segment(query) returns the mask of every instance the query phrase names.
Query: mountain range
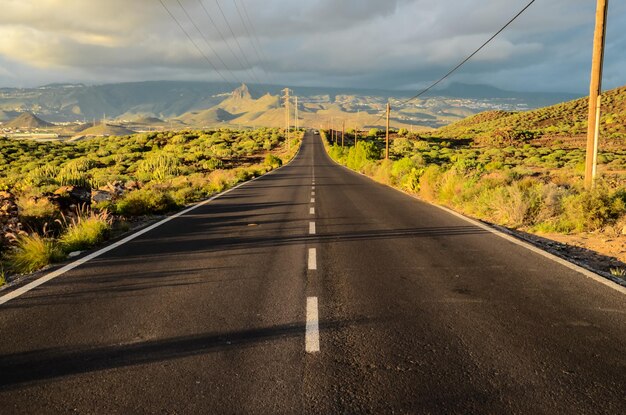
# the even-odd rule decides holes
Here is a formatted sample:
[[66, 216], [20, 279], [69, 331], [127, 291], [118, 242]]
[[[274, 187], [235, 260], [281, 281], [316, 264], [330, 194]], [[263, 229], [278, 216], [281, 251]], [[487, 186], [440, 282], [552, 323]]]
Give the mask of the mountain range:
[[[285, 115], [280, 96], [282, 87], [269, 85], [242, 85], [236, 88], [224, 83], [170, 81], [152, 81], [99, 85], [67, 84], [53, 84], [35, 88], [0, 88], [0, 122], [5, 122], [24, 112], [30, 112], [47, 121], [58, 122], [109, 120], [132, 122], [151, 120], [158, 124], [163, 118], [172, 123], [193, 126], [212, 126], [219, 124], [256, 126], [261, 125], [275, 126], [284, 125]], [[399, 126], [438, 127], [484, 110], [495, 109], [514, 110], [535, 108], [572, 99], [575, 95], [560, 93], [534, 93], [507, 91], [484, 85], [456, 84], [434, 91], [427, 97], [405, 104], [401, 102], [415, 92], [344, 88], [294, 87], [292, 93], [299, 97], [299, 113], [300, 125], [316, 126], [335, 120], [363, 126], [382, 124], [379, 116], [386, 102], [390, 101], [394, 107], [393, 121]]]

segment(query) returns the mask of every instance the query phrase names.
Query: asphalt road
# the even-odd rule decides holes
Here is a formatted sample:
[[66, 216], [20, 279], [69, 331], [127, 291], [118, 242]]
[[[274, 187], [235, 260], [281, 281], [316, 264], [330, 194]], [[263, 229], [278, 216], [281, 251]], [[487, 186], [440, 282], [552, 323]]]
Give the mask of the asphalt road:
[[297, 158], [290, 164], [169, 222], [29, 292], [0, 306], [0, 414], [82, 413], [107, 414], [179, 413], [260, 414], [437, 413], [626, 414], [626, 302], [623, 294], [463, 220], [335, 165], [326, 155], [319, 137], [308, 133]]

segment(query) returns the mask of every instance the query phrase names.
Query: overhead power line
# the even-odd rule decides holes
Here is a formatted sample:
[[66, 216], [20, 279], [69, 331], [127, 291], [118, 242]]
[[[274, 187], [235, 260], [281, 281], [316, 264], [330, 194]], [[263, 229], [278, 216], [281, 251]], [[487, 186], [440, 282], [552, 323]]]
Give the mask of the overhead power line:
[[233, 49], [222, 33], [215, 21], [208, 10], [204, 4], [202, 0], [197, 0], [204, 12], [207, 17], [217, 32], [223, 42], [227, 47], [231, 53], [233, 57], [237, 60], [241, 68], [247, 70], [253, 80], [260, 82], [256, 76], [250, 67], [246, 67], [242, 61]]
[[204, 33], [199, 27], [189, 13], [180, 0], [176, 0], [180, 7], [183, 11], [186, 16], [201, 36], [207, 46], [213, 54], [220, 62], [226, 70], [235, 81], [237, 83], [242, 83], [233, 73], [225, 62], [213, 47], [207, 38]]
[[[522, 9], [478, 48], [443, 76], [426, 88], [425, 88], [415, 95], [401, 102], [400, 105], [403, 105], [423, 95], [446, 79], [460, 68], [471, 59], [494, 39], [526, 11], [536, 0], [532, 0]], [[374, 122], [377, 123], [385, 115], [384, 113]]]
[[165, 4], [163, 0], [159, 0], [160, 3], [165, 10], [168, 14], [176, 23], [188, 39], [201, 55], [213, 69], [225, 83], [230, 84], [232, 83], [227, 80], [224, 76], [208, 57], [204, 52], [193, 39], [184, 27], [180, 22]]
[[[244, 0], [240, 0], [246, 18], [248, 22], [255, 40], [256, 42], [264, 62], [270, 62], [266, 54], [263, 46], [259, 39], [258, 34], [257, 36], [257, 31], [250, 17]], [[264, 72], [270, 79], [275, 84], [275, 80], [270, 71], [269, 73], [262, 62], [261, 66]]]
[[528, 9], [536, 0], [531, 0], [525, 7], [512, 18], [477, 49], [471, 54], [462, 61], [443, 76], [435, 82], [412, 97], [402, 102], [401, 104], [405, 104], [419, 97], [429, 91], [451, 75], [460, 68], [473, 57], [502, 32], [512, 23]]
[[221, 15], [225, 22], [232, 36], [235, 41], [242, 56], [248, 67], [252, 68], [252, 66], [247, 58], [247, 56], [243, 49], [228, 20], [218, 0], [214, 0], [216, 4], [217, 5]]
[[262, 59], [256, 45], [255, 46], [254, 40], [251, 34], [247, 24], [240, 9], [238, 5], [237, 0], [233, 0], [237, 13], [241, 21], [243, 27], [245, 31], [248, 36], [248, 39], [256, 55], [257, 59], [259, 63], [263, 60]]

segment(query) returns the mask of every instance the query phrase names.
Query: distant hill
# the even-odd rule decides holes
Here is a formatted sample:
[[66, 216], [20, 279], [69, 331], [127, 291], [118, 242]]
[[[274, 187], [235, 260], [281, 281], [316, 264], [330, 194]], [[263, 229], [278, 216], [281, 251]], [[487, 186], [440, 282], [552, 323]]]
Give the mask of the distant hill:
[[50, 123], [43, 120], [32, 113], [26, 112], [21, 114], [15, 118], [3, 124], [4, 127], [11, 128], [25, 128], [29, 129], [42, 128], [46, 128], [54, 126], [54, 125]]
[[156, 117], [144, 116], [140, 116], [132, 119], [131, 121], [136, 124], [154, 125], [158, 125], [163, 124], [166, 122]]
[[531, 102], [535, 106], [543, 105], [543, 106], [555, 104], [555, 103], [569, 101], [579, 97], [577, 94], [554, 92], [549, 93], [543, 92], [524, 92], [503, 90], [489, 85], [481, 84], [466, 84], [453, 82], [446, 87], [434, 91], [429, 95], [463, 98], [489, 99], [498, 98], [504, 99], [506, 98], [524, 100]]
[[136, 132], [124, 127], [114, 125], [104, 124], [98, 124], [98, 125], [87, 128], [79, 132], [75, 137], [79, 137], [100, 136], [121, 136], [133, 134]]
[[221, 108], [215, 107], [204, 110], [186, 113], [176, 119], [187, 125], [200, 127], [207, 126], [212, 126], [221, 123], [233, 120], [236, 117]]
[[[518, 112], [496, 111], [483, 112], [435, 131], [434, 134], [453, 138], [480, 138], [505, 129], [511, 129], [531, 132], [534, 136], [557, 137], [573, 137], [587, 135], [588, 98], [581, 98], [572, 101], [534, 110]], [[600, 132], [603, 138], [612, 139], [626, 139], [626, 86], [604, 92], [602, 99]]]

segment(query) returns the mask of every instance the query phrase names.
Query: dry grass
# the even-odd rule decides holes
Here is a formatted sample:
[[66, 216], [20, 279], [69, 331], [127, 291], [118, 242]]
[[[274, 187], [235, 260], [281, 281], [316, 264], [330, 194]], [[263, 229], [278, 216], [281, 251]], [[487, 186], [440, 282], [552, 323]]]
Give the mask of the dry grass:
[[107, 211], [97, 213], [91, 211], [87, 212], [79, 212], [76, 218], [72, 219], [59, 239], [59, 242], [64, 252], [69, 253], [69, 252], [85, 250], [95, 246], [105, 240], [111, 228], [111, 220]]
[[12, 251], [7, 254], [7, 261], [10, 267], [14, 272], [21, 273], [29, 273], [37, 270], [49, 264], [64, 259], [63, 253], [54, 240], [36, 234], [19, 236], [16, 244]]

